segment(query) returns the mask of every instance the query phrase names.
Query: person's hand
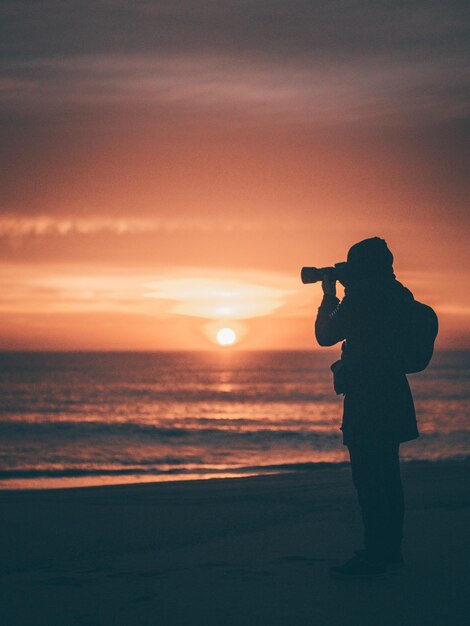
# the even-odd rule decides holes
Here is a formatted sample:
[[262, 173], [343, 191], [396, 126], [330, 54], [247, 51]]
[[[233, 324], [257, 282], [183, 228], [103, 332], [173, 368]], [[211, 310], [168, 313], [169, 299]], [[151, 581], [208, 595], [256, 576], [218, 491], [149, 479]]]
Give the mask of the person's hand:
[[336, 280], [331, 278], [331, 277], [326, 274], [323, 275], [322, 284], [323, 292], [325, 295], [329, 295], [336, 296]]

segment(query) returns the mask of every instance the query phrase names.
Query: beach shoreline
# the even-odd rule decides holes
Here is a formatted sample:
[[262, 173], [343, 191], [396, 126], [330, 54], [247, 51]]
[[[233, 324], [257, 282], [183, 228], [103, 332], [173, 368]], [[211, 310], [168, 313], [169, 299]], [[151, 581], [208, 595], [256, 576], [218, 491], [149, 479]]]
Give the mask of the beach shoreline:
[[[177, 474], [150, 474], [145, 475], [133, 474], [101, 474], [94, 476], [85, 474], [81, 478], [79, 473], [75, 476], [69, 476], [67, 471], [62, 477], [58, 471], [54, 478], [41, 476], [39, 471], [31, 474], [39, 474], [39, 478], [17, 477], [0, 480], [0, 493], [50, 492], [86, 489], [99, 489], [133, 487], [144, 485], [153, 486], [161, 484], [176, 485], [182, 483], [192, 484], [210, 481], [232, 480], [260, 478], [271, 476], [296, 475], [307, 475], [318, 470], [350, 468], [349, 460], [336, 462], [312, 462], [296, 463], [273, 466], [260, 466], [256, 468], [239, 468], [223, 472]], [[400, 466], [455, 465], [470, 464], [470, 457], [456, 457], [433, 459], [400, 459]]]
[[470, 507], [470, 461], [444, 463], [405, 463], [402, 467], [407, 509], [404, 546], [406, 566], [402, 572], [387, 573], [382, 581], [349, 581], [346, 585], [328, 580], [327, 569], [362, 545], [360, 516], [348, 466], [319, 468], [315, 471], [225, 479], [147, 483], [63, 489], [0, 492], [2, 574], [1, 597], [5, 624], [258, 624], [402, 624], [406, 625], [464, 623], [467, 607]]

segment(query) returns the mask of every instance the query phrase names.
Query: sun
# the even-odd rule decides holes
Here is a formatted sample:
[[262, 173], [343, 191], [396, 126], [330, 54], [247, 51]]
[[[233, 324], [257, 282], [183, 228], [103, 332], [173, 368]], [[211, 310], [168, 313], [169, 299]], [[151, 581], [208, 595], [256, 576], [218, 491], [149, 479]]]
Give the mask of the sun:
[[218, 344], [222, 346], [226, 346], [233, 345], [236, 341], [237, 337], [235, 332], [233, 329], [226, 327], [219, 329], [216, 336]]

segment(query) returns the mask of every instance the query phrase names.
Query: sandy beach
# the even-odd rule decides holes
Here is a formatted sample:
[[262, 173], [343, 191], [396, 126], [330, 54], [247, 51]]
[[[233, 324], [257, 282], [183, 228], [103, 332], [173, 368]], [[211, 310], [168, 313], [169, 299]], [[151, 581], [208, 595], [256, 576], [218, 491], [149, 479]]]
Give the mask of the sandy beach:
[[364, 581], [330, 581], [327, 569], [361, 546], [361, 525], [348, 466], [321, 468], [305, 473], [246, 478], [56, 490], [1, 492], [1, 622], [3, 626], [36, 625], [261, 625], [329, 625], [420, 626], [467, 623], [470, 545], [470, 463], [410, 463], [402, 466], [407, 506], [404, 568], [390, 569], [384, 578]]

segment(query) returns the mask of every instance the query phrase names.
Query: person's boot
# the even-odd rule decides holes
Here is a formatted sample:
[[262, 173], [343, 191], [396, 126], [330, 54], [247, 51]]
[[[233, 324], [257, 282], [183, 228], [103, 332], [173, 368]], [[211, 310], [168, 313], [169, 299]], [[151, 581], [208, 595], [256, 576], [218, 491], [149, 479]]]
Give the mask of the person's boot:
[[349, 560], [344, 563], [344, 564], [330, 568], [329, 573], [332, 578], [350, 579], [357, 578], [372, 578], [384, 575], [386, 571], [386, 566], [384, 561], [376, 559], [364, 550], [357, 553]]

